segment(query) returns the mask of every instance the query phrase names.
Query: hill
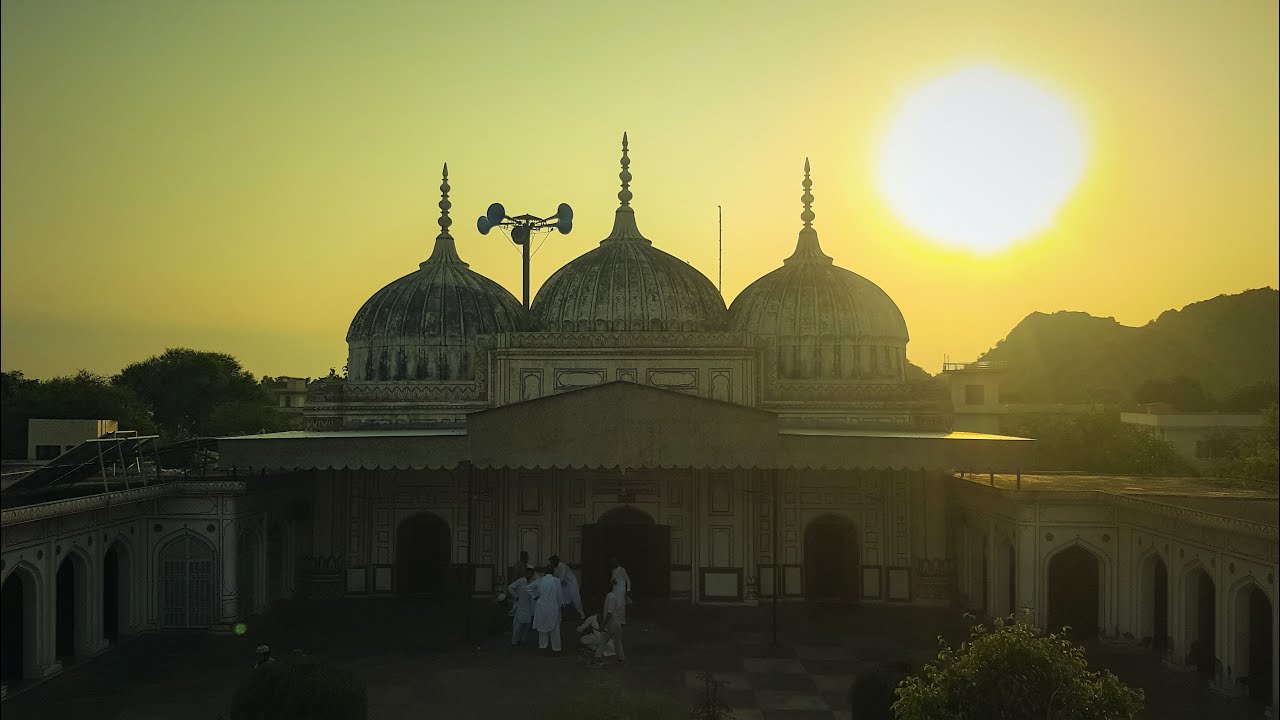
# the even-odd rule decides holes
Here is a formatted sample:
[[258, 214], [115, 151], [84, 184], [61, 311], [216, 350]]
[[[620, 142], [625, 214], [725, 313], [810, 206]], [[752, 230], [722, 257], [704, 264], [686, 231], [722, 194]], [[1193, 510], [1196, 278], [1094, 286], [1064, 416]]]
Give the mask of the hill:
[[1272, 288], [1260, 288], [1233, 295], [1223, 295], [1163, 313], [1156, 319], [1140, 328], [1122, 325], [1113, 318], [1098, 318], [1082, 312], [1031, 313], [979, 360], [1008, 362], [1009, 369], [1002, 384], [1002, 397], [1011, 402], [1134, 402], [1136, 388], [1145, 382], [1184, 377], [1198, 380], [1209, 395], [1221, 398], [1247, 386], [1280, 381], [1280, 292]]

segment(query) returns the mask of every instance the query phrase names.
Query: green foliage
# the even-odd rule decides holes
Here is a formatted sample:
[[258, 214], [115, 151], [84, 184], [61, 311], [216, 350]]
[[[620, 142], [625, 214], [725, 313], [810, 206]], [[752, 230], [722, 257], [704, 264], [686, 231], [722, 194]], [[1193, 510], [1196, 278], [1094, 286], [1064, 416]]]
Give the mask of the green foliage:
[[1249, 485], [1273, 488], [1280, 482], [1280, 428], [1277, 421], [1277, 404], [1273, 403], [1262, 412], [1263, 426], [1257, 429], [1220, 430], [1213, 433], [1206, 439], [1206, 452], [1211, 473], [1216, 476], [1241, 481]]
[[1050, 634], [1010, 618], [990, 630], [978, 624], [973, 630], [969, 641], [954, 649], [940, 640], [942, 647], [936, 662], [925, 667], [923, 674], [907, 678], [899, 685], [894, 709], [896, 720], [966, 720], [974, 718], [997, 720], [1122, 720], [1135, 718], [1144, 706], [1143, 691], [1127, 687], [1108, 671], [1090, 671], [1082, 648], [1060, 635]]
[[1138, 386], [1135, 392], [1135, 399], [1140, 404], [1165, 403], [1172, 405], [1174, 409], [1183, 412], [1206, 412], [1214, 409], [1216, 404], [1205, 391], [1198, 379], [1181, 376], [1168, 379], [1146, 380]]
[[128, 366], [114, 379], [117, 384], [131, 389], [151, 407], [156, 423], [168, 438], [175, 439], [206, 435], [246, 433], [278, 429], [284, 424], [272, 408], [270, 398], [259, 382], [231, 355], [172, 347], [162, 354]]
[[1008, 362], [1008, 370], [1002, 381], [1002, 396], [1029, 403], [1132, 403], [1136, 389], [1146, 380], [1184, 376], [1198, 379], [1207, 395], [1228, 398], [1244, 385], [1280, 382], [1280, 293], [1270, 287], [1215, 298], [1163, 313], [1158, 319], [1141, 327], [1122, 326], [1112, 318], [1100, 318], [1077, 312], [1033, 313], [1021, 321], [998, 345], [978, 359]]
[[367, 715], [367, 690], [364, 680], [351, 671], [331, 665], [309, 656], [286, 658], [254, 668], [233, 698], [230, 715], [231, 720], [274, 720], [280, 718], [307, 718], [313, 720], [364, 720]]
[[557, 693], [557, 700], [540, 709], [536, 717], [542, 720], [687, 720], [690, 716], [689, 710], [681, 706], [665, 695], [651, 692], [643, 692], [625, 688], [615, 676], [602, 669], [594, 669], [586, 682], [569, 693]]
[[1002, 420], [1001, 431], [1006, 434], [1036, 439], [1036, 469], [1051, 471], [1075, 471], [1095, 473], [1144, 475], [1197, 475], [1197, 470], [1168, 443], [1141, 428], [1120, 422], [1118, 414], [1101, 412], [1076, 415], [1010, 416]]
[[1250, 413], [1263, 412], [1280, 401], [1280, 385], [1271, 381], [1264, 381], [1242, 387], [1224, 397], [1218, 407], [1222, 412], [1233, 413]]
[[18, 459], [26, 457], [27, 421], [33, 418], [64, 419], [106, 419], [119, 421], [120, 428], [147, 433], [156, 430], [149, 408], [131, 389], [115, 385], [105, 377], [82, 370], [73, 376], [59, 377], [44, 381], [26, 379], [21, 372], [4, 372], [0, 404], [3, 414], [3, 457]]
[[892, 707], [896, 699], [895, 689], [907, 674], [905, 666], [891, 667], [876, 665], [862, 671], [856, 675], [850, 690], [850, 698], [853, 720], [895, 720]]

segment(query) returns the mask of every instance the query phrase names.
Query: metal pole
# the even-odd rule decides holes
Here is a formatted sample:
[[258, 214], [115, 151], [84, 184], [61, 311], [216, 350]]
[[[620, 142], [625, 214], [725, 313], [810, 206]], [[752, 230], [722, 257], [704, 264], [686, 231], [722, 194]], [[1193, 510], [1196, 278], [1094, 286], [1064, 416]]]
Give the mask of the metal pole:
[[773, 516], [774, 532], [773, 555], [773, 572], [774, 576], [773, 585], [772, 612], [772, 645], [776, 646], [778, 641], [778, 617], [779, 597], [782, 591], [781, 579], [780, 514], [780, 496], [777, 470], [772, 470], [773, 494]]
[[103, 481], [104, 492], [110, 491], [107, 480], [101, 442], [100, 441], [97, 445], [99, 463]]
[[530, 309], [530, 255], [531, 237], [525, 237], [523, 244], [523, 302], [526, 310]]

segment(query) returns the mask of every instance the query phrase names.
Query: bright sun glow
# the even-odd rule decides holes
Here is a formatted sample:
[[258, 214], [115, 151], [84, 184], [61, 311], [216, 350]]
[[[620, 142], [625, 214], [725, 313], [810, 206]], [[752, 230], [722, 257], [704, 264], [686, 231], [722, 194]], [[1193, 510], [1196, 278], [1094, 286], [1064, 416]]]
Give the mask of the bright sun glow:
[[973, 67], [938, 78], [912, 94], [893, 123], [879, 158], [879, 187], [895, 214], [907, 225], [936, 241], [981, 252], [999, 251], [1052, 225], [1055, 213], [1081, 179], [1087, 154], [1082, 131], [1068, 105], [1032, 82], [990, 67]]

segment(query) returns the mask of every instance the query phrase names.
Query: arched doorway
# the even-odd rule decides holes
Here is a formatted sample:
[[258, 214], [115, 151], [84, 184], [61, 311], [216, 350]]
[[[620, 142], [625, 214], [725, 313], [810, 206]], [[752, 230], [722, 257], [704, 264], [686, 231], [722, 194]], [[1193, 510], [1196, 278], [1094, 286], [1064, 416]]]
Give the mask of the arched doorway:
[[258, 559], [259, 551], [258, 536], [255, 528], [250, 527], [243, 530], [239, 535], [237, 541], [237, 561], [236, 568], [239, 617], [244, 620], [259, 608], [258, 577], [259, 564]]
[[847, 602], [856, 601], [859, 596], [859, 577], [860, 562], [856, 528], [848, 518], [836, 515], [823, 515], [811, 521], [805, 529], [803, 553], [804, 563], [805, 595], [809, 600]]
[[1213, 580], [1203, 568], [1197, 567], [1187, 573], [1184, 585], [1184, 617], [1187, 648], [1186, 663], [1207, 675], [1213, 675], [1215, 671], [1216, 649], [1216, 609], [1215, 586]]
[[55, 580], [55, 654], [61, 660], [70, 660], [78, 656], [81, 647], [87, 642], [88, 618], [88, 563], [78, 552], [68, 552], [59, 565]]
[[118, 642], [122, 625], [127, 628], [129, 620], [130, 593], [129, 560], [128, 550], [119, 542], [115, 542], [108, 548], [103, 561], [103, 594], [102, 598], [104, 638], [113, 643]]
[[1150, 638], [1150, 648], [1156, 655], [1164, 655], [1167, 650], [1169, 632], [1168, 621], [1168, 579], [1167, 566], [1162, 558], [1153, 552], [1143, 562], [1141, 569], [1141, 628], [1143, 639]]
[[1270, 600], [1262, 589], [1255, 584], [1250, 583], [1236, 591], [1234, 613], [1234, 677], [1245, 679], [1250, 699], [1269, 707], [1272, 699], [1274, 672], [1272, 661], [1273, 618]]
[[159, 555], [159, 579], [161, 626], [167, 628], [205, 628], [212, 624], [214, 585], [214, 558], [212, 546], [193, 534], [184, 534], [167, 542], [161, 549]]
[[611, 576], [610, 559], [615, 556], [631, 578], [634, 597], [668, 597], [670, 587], [670, 526], [657, 525], [654, 518], [643, 510], [625, 504], [601, 514], [596, 523], [582, 526], [581, 575], [583, 602], [590, 609], [598, 609], [610, 587]]
[[431, 513], [423, 512], [404, 519], [397, 530], [395, 571], [396, 589], [400, 595], [417, 596], [437, 594], [444, 588], [446, 574], [450, 565], [451, 544], [449, 527], [441, 518]]
[[26, 671], [34, 655], [37, 604], [36, 593], [39, 586], [34, 576], [20, 566], [6, 578], [0, 591], [0, 682], [10, 685], [17, 685], [26, 677]]
[[1100, 565], [1096, 556], [1081, 546], [1075, 545], [1064, 550], [1053, 556], [1048, 565], [1048, 630], [1058, 633], [1064, 626], [1069, 628], [1068, 636], [1077, 642], [1096, 639], [1100, 622]]

